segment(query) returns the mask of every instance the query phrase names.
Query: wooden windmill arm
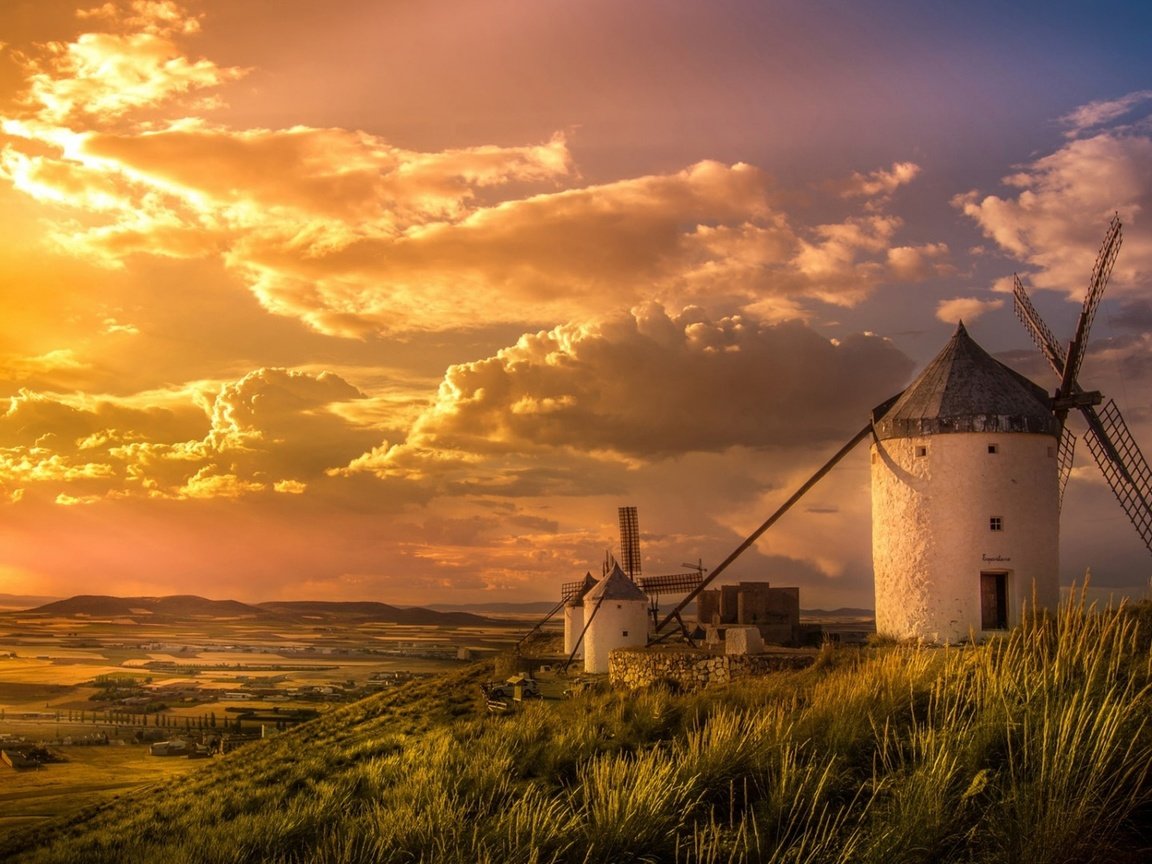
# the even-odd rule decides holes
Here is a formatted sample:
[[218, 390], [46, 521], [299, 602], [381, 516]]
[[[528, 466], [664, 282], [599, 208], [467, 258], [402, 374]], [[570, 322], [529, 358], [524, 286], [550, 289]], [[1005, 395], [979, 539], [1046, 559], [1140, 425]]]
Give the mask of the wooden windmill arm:
[[1091, 406], [1080, 407], [1089, 427], [1085, 437], [1090, 450], [1112, 490], [1147, 547], [1152, 552], [1152, 472], [1114, 402], [1110, 400], [1099, 413]]
[[1059, 343], [1038, 313], [1027, 294], [1018, 276], [1014, 275], [1013, 293], [1014, 297], [1014, 309], [1018, 319], [1023, 323], [1037, 346], [1058, 375], [1062, 375], [1067, 365], [1065, 354]]
[[1086, 349], [1088, 334], [1101, 298], [1111, 273], [1122, 242], [1121, 224], [1118, 216], [1114, 216], [1103, 241], [1092, 274], [1089, 286], [1077, 324], [1077, 328], [1070, 346], [1066, 364], [1060, 372], [1062, 377], [1060, 393], [1064, 395], [1072, 393], [1077, 387], [1076, 380]]

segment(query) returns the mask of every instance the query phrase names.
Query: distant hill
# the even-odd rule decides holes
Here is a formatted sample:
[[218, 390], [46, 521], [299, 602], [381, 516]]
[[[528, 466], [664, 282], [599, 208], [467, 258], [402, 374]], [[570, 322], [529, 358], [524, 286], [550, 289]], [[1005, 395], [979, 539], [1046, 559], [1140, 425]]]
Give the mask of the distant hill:
[[[428, 604], [427, 609], [439, 611], [469, 611], [479, 613], [514, 614], [522, 615], [535, 614], [545, 615], [556, 606], [556, 601], [546, 601], [522, 602], [493, 602], [466, 604], [448, 604], [444, 603]], [[837, 619], [844, 618], [871, 618], [875, 615], [872, 609], [851, 607], [843, 607], [829, 610], [821, 609], [800, 609], [801, 618], [811, 620]]]
[[213, 600], [194, 595], [178, 595], [159, 597], [120, 597], [104, 595], [79, 595], [67, 599], [54, 601], [25, 611], [31, 613], [67, 617], [128, 618], [153, 621], [203, 618], [271, 620], [292, 620], [319, 619], [330, 623], [375, 621], [416, 626], [520, 626], [519, 622], [508, 622], [463, 612], [440, 612], [420, 607], [402, 608], [376, 602], [296, 601], [276, 601], [254, 604], [248, 604], [233, 600]]
[[[516, 602], [495, 602], [471, 604], [431, 604], [427, 607], [400, 607], [373, 601], [272, 601], [250, 604], [232, 600], [213, 600], [194, 595], [176, 595], [160, 597], [120, 597], [105, 595], [79, 595], [66, 599], [49, 602], [24, 611], [46, 615], [131, 618], [153, 620], [173, 620], [193, 618], [317, 619], [334, 623], [373, 621], [415, 626], [523, 626], [523, 621], [504, 620], [477, 613], [489, 613], [524, 616], [543, 615], [552, 610], [555, 604], [550, 601]], [[860, 608], [839, 608], [831, 610], [801, 609], [801, 617], [808, 620], [823, 620], [847, 618], [872, 618], [873, 610]], [[21, 608], [19, 604], [2, 602], [7, 595], [0, 595], [0, 607]]]
[[519, 626], [519, 622], [506, 622], [466, 612], [444, 612], [422, 607], [398, 607], [374, 601], [271, 601], [257, 604], [258, 608], [272, 613], [300, 618], [304, 617], [340, 620], [373, 621], [418, 626], [499, 626], [504, 625]]
[[452, 604], [442, 603], [428, 604], [426, 608], [434, 611], [445, 612], [465, 611], [477, 613], [516, 614], [546, 614], [556, 606], [558, 600], [546, 600], [542, 601], [516, 602], [489, 602], [466, 604]]
[[45, 604], [27, 611], [37, 613], [62, 616], [191, 618], [198, 617], [232, 618], [243, 617], [261, 617], [266, 614], [259, 608], [233, 600], [212, 600], [194, 595], [176, 595], [161, 597], [120, 597], [105, 595], [78, 595], [70, 598]]

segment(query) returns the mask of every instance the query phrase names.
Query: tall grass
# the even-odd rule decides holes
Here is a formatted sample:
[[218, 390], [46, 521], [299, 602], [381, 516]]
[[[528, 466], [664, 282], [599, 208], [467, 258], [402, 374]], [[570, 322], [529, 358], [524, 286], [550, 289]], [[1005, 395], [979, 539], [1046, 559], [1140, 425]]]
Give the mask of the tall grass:
[[25, 834], [23, 844], [0, 850], [0, 859], [24, 862], [256, 862], [344, 864], [363, 862], [518, 862], [552, 864], [643, 861], [712, 864], [731, 862], [922, 864], [992, 862], [1048, 863], [1141, 860], [1133, 844], [1139, 815], [1152, 809], [1152, 732], [1148, 725], [1152, 678], [1147, 610], [1093, 610], [1078, 595], [1054, 618], [1038, 616], [992, 643], [951, 648], [877, 647], [829, 652], [817, 667], [695, 694], [602, 693], [562, 703], [535, 704], [512, 716], [486, 717], [476, 684], [483, 670], [374, 697], [224, 758], [203, 772], [126, 799], [51, 833]]

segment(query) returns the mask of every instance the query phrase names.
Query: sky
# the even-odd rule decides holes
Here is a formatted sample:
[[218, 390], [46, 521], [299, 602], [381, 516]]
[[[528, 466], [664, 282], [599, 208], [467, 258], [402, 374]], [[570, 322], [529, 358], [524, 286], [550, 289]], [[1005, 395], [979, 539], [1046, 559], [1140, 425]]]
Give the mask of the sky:
[[[715, 566], [945, 345], [960, 318], [983, 346], [1051, 391], [1057, 383], [1011, 311], [1011, 275], [1017, 272], [1057, 336], [1069, 339], [1100, 241], [1114, 212], [1125, 222], [1123, 244], [1079, 380], [1115, 399], [1146, 453], [1152, 450], [1152, 8], [1145, 3], [690, 0], [111, 0], [6, 0], [0, 11], [0, 593], [66, 596], [79, 593], [462, 603], [547, 600], [618, 550], [617, 507], [638, 507], [645, 575]], [[872, 605], [867, 450], [861, 446], [731, 568], [727, 577], [799, 586], [805, 608]], [[1081, 444], [1062, 512], [1061, 580], [1119, 596], [1144, 597], [1152, 561]]]

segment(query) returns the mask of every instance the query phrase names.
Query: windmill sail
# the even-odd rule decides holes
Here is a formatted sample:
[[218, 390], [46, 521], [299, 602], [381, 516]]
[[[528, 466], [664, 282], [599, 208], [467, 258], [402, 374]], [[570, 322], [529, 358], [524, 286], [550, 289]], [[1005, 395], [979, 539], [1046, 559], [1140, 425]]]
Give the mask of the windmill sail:
[[644, 577], [640, 577], [638, 581], [640, 588], [650, 596], [662, 593], [674, 593], [694, 591], [703, 581], [703, 574], [697, 571]]
[[637, 508], [633, 506], [623, 506], [618, 508], [619, 524], [620, 530], [621, 568], [625, 574], [635, 581], [641, 576], [640, 543]]
[[1058, 466], [1058, 478], [1059, 502], [1061, 509], [1065, 490], [1073, 465], [1076, 437], [1065, 425], [1061, 430], [1061, 434], [1057, 452]]
[[1088, 289], [1078, 321], [1076, 332], [1071, 343], [1066, 364], [1060, 372], [1062, 379], [1060, 390], [1061, 395], [1070, 395], [1076, 387], [1076, 379], [1086, 350], [1087, 338], [1101, 298], [1111, 273], [1122, 242], [1121, 224], [1118, 216], [1114, 216], [1103, 241], [1094, 266]]
[[1056, 338], [1041, 318], [1024, 289], [1018, 277], [1014, 276], [1014, 309], [1017, 316], [1029, 332], [1037, 346], [1047, 359], [1058, 375], [1062, 375], [1066, 365], [1065, 354]]
[[1062, 427], [1058, 452], [1059, 492], [1061, 502], [1071, 467], [1074, 439], [1063, 423], [1070, 409], [1074, 407], [1081, 411], [1087, 423], [1086, 441], [1093, 456], [1117, 498], [1148, 549], [1152, 552], [1152, 472], [1115, 404], [1111, 400], [1098, 412], [1095, 407], [1102, 399], [1099, 392], [1082, 390], [1077, 378], [1086, 350], [1088, 335], [1122, 243], [1121, 223], [1117, 214], [1110, 222], [1095, 263], [1074, 336], [1065, 353], [1032, 304], [1019, 279], [1014, 279], [1014, 306], [1016, 314], [1061, 380], [1053, 402], [1053, 410]]
[[1090, 450], [1118, 500], [1147, 547], [1152, 552], [1152, 471], [1136, 443], [1114, 402], [1111, 400], [1098, 412], [1088, 406], [1082, 409], [1089, 426], [1086, 438]]

